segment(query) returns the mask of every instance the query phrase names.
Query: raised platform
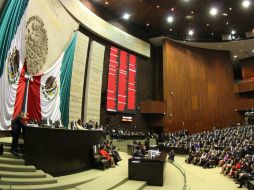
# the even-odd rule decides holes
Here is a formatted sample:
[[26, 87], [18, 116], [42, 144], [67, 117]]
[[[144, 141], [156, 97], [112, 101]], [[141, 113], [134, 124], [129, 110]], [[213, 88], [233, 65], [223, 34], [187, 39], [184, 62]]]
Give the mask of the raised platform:
[[102, 143], [104, 140], [103, 131], [90, 131], [59, 129], [46, 128], [42, 128], [26, 127], [24, 130], [24, 141], [25, 155], [24, 153], [25, 164], [30, 165], [35, 165], [37, 169], [40, 169], [54, 176], [59, 176], [82, 171], [93, 168], [93, 161], [92, 146], [96, 144]]

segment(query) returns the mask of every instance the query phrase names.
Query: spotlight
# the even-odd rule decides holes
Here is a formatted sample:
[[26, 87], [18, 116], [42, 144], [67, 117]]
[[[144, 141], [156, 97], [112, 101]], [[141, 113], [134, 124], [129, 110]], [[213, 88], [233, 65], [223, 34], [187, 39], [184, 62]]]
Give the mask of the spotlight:
[[242, 0], [242, 5], [244, 8], [248, 8], [250, 5], [250, 1], [248, 0], [244, 0], [243, 2]]
[[131, 16], [127, 13], [126, 12], [123, 16], [123, 19], [128, 20], [130, 17]]
[[194, 31], [193, 30], [189, 30], [188, 33], [191, 37], [194, 33]]
[[210, 14], [213, 16], [217, 15], [218, 13], [218, 9], [216, 8], [211, 8], [210, 10]]
[[167, 22], [172, 23], [174, 20], [175, 19], [171, 16], [168, 16], [167, 18]]

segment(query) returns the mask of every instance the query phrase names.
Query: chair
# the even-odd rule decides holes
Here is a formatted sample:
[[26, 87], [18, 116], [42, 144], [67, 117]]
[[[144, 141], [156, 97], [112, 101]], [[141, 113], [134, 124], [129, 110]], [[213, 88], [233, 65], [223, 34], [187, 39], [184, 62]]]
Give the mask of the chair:
[[110, 167], [110, 165], [109, 160], [105, 159], [107, 158], [102, 156], [99, 154], [99, 146], [95, 145], [91, 148], [93, 148], [93, 154], [95, 167], [99, 169], [105, 170], [105, 169]]

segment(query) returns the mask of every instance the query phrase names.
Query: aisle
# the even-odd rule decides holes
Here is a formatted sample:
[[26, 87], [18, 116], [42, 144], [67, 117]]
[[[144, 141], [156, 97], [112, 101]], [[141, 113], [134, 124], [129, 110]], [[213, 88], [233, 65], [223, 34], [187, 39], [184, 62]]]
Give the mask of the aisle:
[[[176, 162], [178, 162], [185, 170], [187, 178], [187, 190], [236, 190], [240, 188], [236, 188], [240, 185], [234, 183], [232, 179], [227, 176], [220, 174], [221, 168], [222, 167], [218, 167], [210, 169], [204, 169], [201, 167], [190, 164], [185, 163], [185, 157], [176, 156]], [[248, 188], [243, 188], [241, 189], [245, 190]]]

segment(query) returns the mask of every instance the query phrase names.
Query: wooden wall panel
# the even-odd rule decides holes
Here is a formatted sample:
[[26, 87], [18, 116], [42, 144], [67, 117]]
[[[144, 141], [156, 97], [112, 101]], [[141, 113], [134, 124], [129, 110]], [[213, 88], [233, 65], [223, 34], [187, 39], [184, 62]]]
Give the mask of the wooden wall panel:
[[157, 101], [145, 100], [140, 103], [140, 113], [151, 113], [164, 114], [166, 110], [166, 108], [165, 103], [161, 101]]
[[238, 111], [243, 111], [247, 110], [254, 109], [254, 98], [246, 97], [239, 97], [241, 96], [237, 97], [236, 95], [235, 102], [235, 109]]
[[254, 80], [244, 80], [246, 81], [242, 81], [238, 83], [234, 84], [234, 92], [237, 93], [243, 93], [247, 92], [254, 91]]
[[241, 61], [242, 68], [241, 66], [242, 73], [242, 76], [243, 80], [252, 78], [253, 76], [254, 78], [254, 57], [250, 57], [250, 58], [245, 59]]
[[164, 86], [163, 90], [164, 102], [166, 102], [167, 108], [164, 125], [165, 131], [173, 131], [187, 128], [191, 132], [195, 132], [212, 129], [215, 126], [220, 128], [230, 126], [232, 122], [238, 122], [242, 120], [242, 118], [239, 114], [235, 112], [234, 105], [234, 96], [233, 73], [229, 52], [202, 49], [181, 45], [166, 39], [163, 43], [163, 78]]

